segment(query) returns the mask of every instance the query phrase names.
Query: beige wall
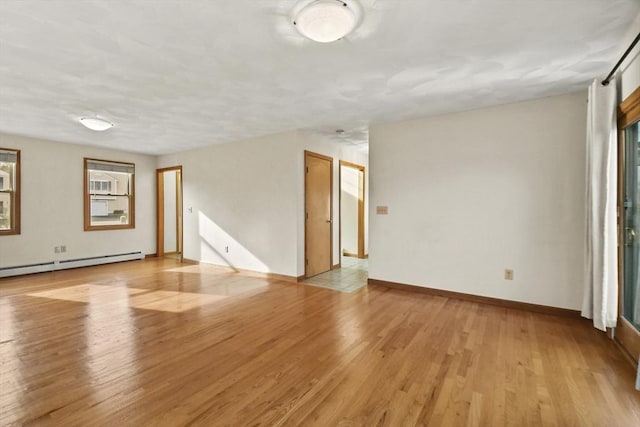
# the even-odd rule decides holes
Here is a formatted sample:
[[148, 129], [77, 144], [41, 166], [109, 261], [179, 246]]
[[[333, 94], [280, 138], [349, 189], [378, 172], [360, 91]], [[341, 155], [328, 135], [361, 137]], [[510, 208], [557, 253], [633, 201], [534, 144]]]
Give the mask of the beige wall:
[[[485, 296], [578, 310], [582, 298], [584, 258], [584, 196], [586, 105], [586, 92], [566, 95], [436, 117], [372, 126], [370, 133], [371, 195], [369, 277], [377, 279]], [[375, 215], [376, 205], [389, 206], [389, 215]], [[504, 269], [514, 269], [514, 281], [504, 280]]]
[[[21, 150], [21, 235], [3, 236], [0, 240], [0, 267], [18, 266], [55, 260], [72, 259], [137, 251], [155, 253], [155, 157], [99, 148], [54, 142], [10, 135], [0, 134], [0, 146]], [[85, 232], [83, 226], [83, 157], [136, 163], [136, 228], [128, 230], [98, 231]], [[67, 245], [66, 254], [54, 254], [53, 247]]]
[[304, 275], [304, 151], [308, 150], [334, 157], [334, 264], [339, 263], [338, 226], [338, 161], [345, 160], [357, 163], [366, 163], [366, 155], [361, 156], [351, 147], [326, 140], [315, 134], [298, 131], [284, 133], [214, 146], [159, 157], [159, 167], [183, 165], [184, 251], [185, 258], [242, 269], [296, 276]]
[[297, 263], [296, 242], [296, 164], [295, 149], [297, 141], [297, 132], [291, 132], [207, 147], [200, 149], [159, 157], [159, 167], [183, 165], [183, 201], [184, 217], [183, 250], [185, 258], [221, 265], [227, 265], [242, 269], [295, 276]]

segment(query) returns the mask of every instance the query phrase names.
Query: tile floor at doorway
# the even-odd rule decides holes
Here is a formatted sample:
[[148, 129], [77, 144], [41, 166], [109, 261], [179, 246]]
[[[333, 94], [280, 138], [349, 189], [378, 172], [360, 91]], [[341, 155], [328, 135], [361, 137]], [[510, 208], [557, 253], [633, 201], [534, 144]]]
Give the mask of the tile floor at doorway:
[[304, 280], [302, 283], [314, 286], [345, 292], [352, 293], [367, 285], [368, 271], [368, 259], [360, 259], [353, 257], [343, 257], [341, 261], [341, 268], [329, 271]]

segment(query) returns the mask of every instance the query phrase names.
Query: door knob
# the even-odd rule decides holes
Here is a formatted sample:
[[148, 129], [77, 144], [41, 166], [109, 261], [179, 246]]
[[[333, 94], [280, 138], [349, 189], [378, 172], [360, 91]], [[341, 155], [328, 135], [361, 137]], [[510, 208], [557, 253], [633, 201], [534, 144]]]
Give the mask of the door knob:
[[326, 220], [327, 223], [332, 223], [332, 220], [328, 219], [330, 220]]

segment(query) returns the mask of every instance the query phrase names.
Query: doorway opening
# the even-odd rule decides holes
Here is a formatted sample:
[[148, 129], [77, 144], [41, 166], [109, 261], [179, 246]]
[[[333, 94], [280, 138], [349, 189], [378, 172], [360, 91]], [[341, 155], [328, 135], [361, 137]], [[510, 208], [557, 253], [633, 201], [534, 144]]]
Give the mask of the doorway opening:
[[365, 242], [365, 167], [357, 164], [345, 161], [339, 161], [340, 169], [339, 173], [340, 185], [340, 251], [341, 257], [348, 257], [362, 259], [366, 259]]
[[367, 208], [365, 187], [366, 179], [365, 166], [345, 161], [340, 161], [339, 177], [340, 187], [340, 219], [339, 226], [341, 267], [339, 275], [350, 287], [358, 289], [366, 284], [368, 276], [368, 257], [366, 247], [366, 212]]
[[345, 161], [339, 161], [338, 185], [339, 193], [338, 252], [341, 261], [330, 270], [313, 276], [307, 275], [305, 283], [316, 286], [346, 292], [354, 292], [366, 286], [368, 277], [367, 232], [367, 206], [365, 186], [366, 179], [365, 166]]
[[156, 173], [157, 203], [157, 244], [156, 253], [158, 257], [168, 257], [183, 261], [183, 223], [182, 206], [183, 202], [182, 189], [182, 166], [174, 166], [166, 168], [157, 169]]

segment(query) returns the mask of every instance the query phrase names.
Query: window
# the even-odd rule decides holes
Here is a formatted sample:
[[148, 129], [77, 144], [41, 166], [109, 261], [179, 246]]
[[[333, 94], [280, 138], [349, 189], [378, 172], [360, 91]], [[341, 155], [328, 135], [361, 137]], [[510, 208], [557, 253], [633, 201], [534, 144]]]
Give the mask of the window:
[[111, 181], [90, 180], [90, 189], [92, 193], [95, 192], [110, 193], [111, 191]]
[[20, 234], [20, 151], [16, 150], [0, 148], [0, 235]]
[[84, 205], [84, 225], [85, 231], [131, 228], [135, 228], [135, 201], [134, 197], [135, 179], [135, 165], [130, 163], [115, 162], [84, 158], [84, 183], [85, 188]]

